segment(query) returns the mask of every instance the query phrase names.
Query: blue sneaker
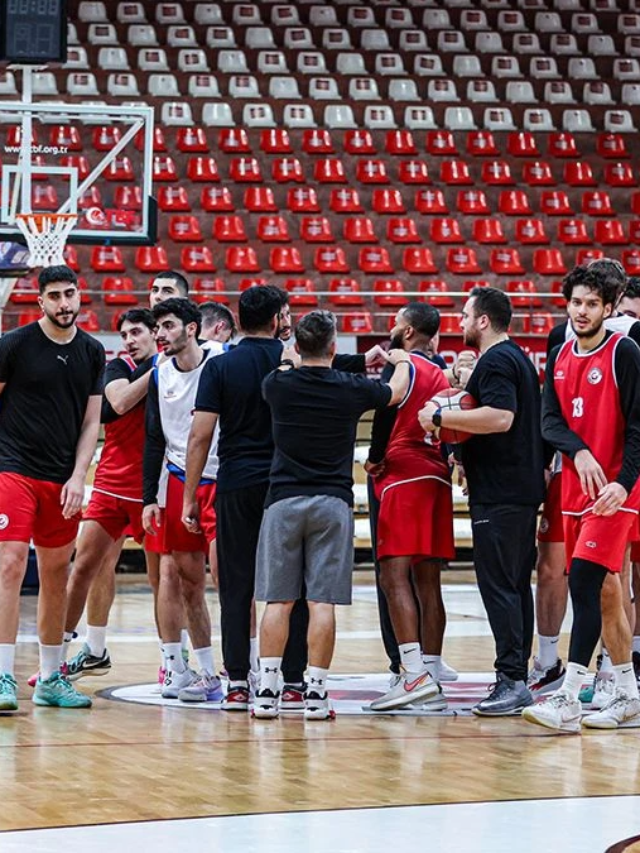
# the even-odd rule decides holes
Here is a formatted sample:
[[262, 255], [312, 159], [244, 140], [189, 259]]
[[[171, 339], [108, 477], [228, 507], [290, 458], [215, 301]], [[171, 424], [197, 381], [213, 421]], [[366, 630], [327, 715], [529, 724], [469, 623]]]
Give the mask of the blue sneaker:
[[91, 698], [79, 692], [61, 672], [57, 671], [46, 680], [38, 679], [32, 699], [35, 705], [67, 708], [89, 708], [92, 704]]
[[217, 676], [202, 672], [194, 683], [181, 689], [178, 694], [178, 699], [183, 702], [221, 702], [224, 697], [224, 692], [220, 678]]
[[5, 673], [0, 673], [0, 711], [18, 711], [17, 688], [17, 683], [12, 675]]

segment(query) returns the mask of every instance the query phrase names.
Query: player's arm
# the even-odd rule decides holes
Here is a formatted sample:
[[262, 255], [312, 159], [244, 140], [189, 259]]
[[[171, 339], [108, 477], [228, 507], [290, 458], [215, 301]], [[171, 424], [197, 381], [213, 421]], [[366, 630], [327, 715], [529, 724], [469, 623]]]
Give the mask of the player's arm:
[[62, 512], [65, 518], [70, 518], [81, 510], [84, 496], [84, 489], [87, 472], [95, 451], [99, 434], [101, 405], [102, 399], [101, 395], [91, 395], [88, 400], [76, 448], [75, 463], [72, 475], [62, 488], [60, 501], [63, 508]]
[[162, 426], [159, 405], [157, 378], [157, 371], [153, 371], [153, 377], [149, 383], [145, 415], [145, 442], [143, 456], [143, 526], [148, 533], [155, 534], [160, 524], [160, 510], [158, 504], [158, 493], [160, 477], [166, 449], [166, 444]]
[[386, 361], [395, 368], [387, 384], [391, 390], [392, 394], [387, 406], [396, 406], [403, 401], [408, 391], [413, 368], [409, 355], [402, 350], [396, 349], [385, 354]]
[[[394, 427], [398, 409], [396, 405], [389, 405], [385, 409], [376, 409], [372, 426], [371, 441], [367, 460], [364, 467], [366, 472], [374, 477], [382, 473], [382, 465], [390, 437]], [[392, 375], [392, 367], [388, 363], [383, 370], [381, 377], [381, 382], [388, 383]]]
[[117, 415], [124, 415], [146, 397], [148, 390], [151, 373], [152, 364], [151, 360], [145, 362], [143, 371], [137, 370], [132, 374], [123, 359], [118, 359], [108, 365], [105, 377], [105, 397]]

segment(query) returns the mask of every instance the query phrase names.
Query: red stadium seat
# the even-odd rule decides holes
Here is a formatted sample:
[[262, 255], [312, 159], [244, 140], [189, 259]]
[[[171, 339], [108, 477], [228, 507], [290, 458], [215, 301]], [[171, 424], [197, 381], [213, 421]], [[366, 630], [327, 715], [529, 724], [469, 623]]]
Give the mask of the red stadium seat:
[[545, 244], [549, 243], [549, 239], [544, 229], [544, 225], [540, 219], [531, 218], [516, 221], [515, 234], [517, 240], [523, 244]]
[[229, 175], [230, 179], [237, 183], [259, 183], [263, 181], [262, 171], [259, 163], [257, 159], [253, 157], [238, 157], [231, 160], [229, 166]]
[[355, 279], [347, 278], [336, 278], [329, 281], [329, 301], [332, 305], [339, 306], [359, 306], [364, 305], [364, 300], [360, 292], [360, 287], [358, 283]]
[[[363, 212], [364, 208], [360, 201], [359, 195], [357, 190], [352, 188], [343, 188], [341, 189], [335, 189], [331, 191], [329, 205], [331, 210], [337, 213], [352, 213]], [[379, 190], [374, 190], [374, 199], [376, 194]], [[389, 192], [385, 190], [380, 192]]]
[[439, 308], [446, 307], [455, 307], [455, 300], [450, 296], [448, 286], [446, 282], [442, 280], [424, 280], [419, 283], [418, 290], [423, 294], [421, 300]]
[[441, 313], [440, 334], [443, 335], [461, 335], [460, 320], [459, 314]]
[[490, 268], [492, 272], [501, 275], [507, 275], [520, 274], [525, 272], [524, 268], [521, 262], [519, 254], [517, 250], [509, 247], [503, 247], [491, 250], [490, 259]]
[[293, 149], [291, 143], [288, 131], [283, 128], [270, 128], [262, 130], [260, 140], [260, 149], [266, 153], [271, 154], [279, 154], [292, 153]]
[[481, 180], [488, 185], [511, 185], [516, 184], [509, 165], [506, 161], [498, 160], [482, 163]]
[[417, 226], [414, 220], [408, 217], [394, 218], [387, 220], [386, 238], [393, 243], [420, 243], [421, 239], [417, 229]]
[[122, 135], [120, 129], [114, 126], [99, 126], [94, 129], [92, 136], [92, 144], [94, 149], [101, 152], [111, 150], [121, 139]]
[[336, 273], [349, 272], [350, 268], [347, 262], [344, 250], [340, 247], [333, 246], [329, 247], [319, 247], [315, 252], [313, 264], [315, 269], [322, 273]]
[[[38, 304], [39, 288], [37, 277], [25, 277], [18, 280], [15, 284], [10, 296], [10, 301], [14, 304], [30, 304], [34, 305]], [[38, 312], [37, 320], [42, 316], [41, 312]]]
[[275, 212], [279, 209], [276, 204], [273, 189], [269, 187], [256, 186], [258, 187], [247, 187], [244, 193], [244, 205], [247, 211], [254, 212]]
[[604, 172], [604, 180], [609, 186], [616, 187], [638, 186], [638, 180], [633, 171], [632, 164], [621, 162], [606, 164]]
[[302, 141], [302, 150], [309, 154], [327, 154], [334, 153], [334, 146], [329, 131], [324, 129], [310, 129], [303, 132]]
[[588, 191], [583, 193], [581, 202], [582, 212], [592, 216], [608, 216], [615, 215], [609, 194], [603, 191]]
[[524, 307], [533, 308], [542, 306], [542, 301], [540, 297], [533, 281], [529, 280], [516, 280], [507, 282], [506, 292], [511, 295], [511, 302], [514, 307]]
[[23, 326], [31, 323], [36, 322], [42, 318], [42, 311], [38, 308], [33, 308], [21, 312], [18, 316], [18, 326]]
[[406, 210], [402, 196], [399, 190], [395, 189], [388, 189], [376, 188], [372, 193], [371, 207], [376, 213], [389, 215], [405, 213]]
[[457, 247], [447, 250], [446, 269], [453, 274], [469, 274], [481, 272], [481, 268], [477, 260], [476, 254], [474, 249], [467, 247]]
[[449, 213], [449, 209], [446, 204], [444, 195], [441, 189], [429, 189], [427, 190], [418, 190], [415, 195], [414, 206], [417, 211], [424, 214], [438, 214]]
[[459, 224], [458, 219], [446, 218], [433, 218], [430, 224], [430, 239], [436, 243], [464, 243]]
[[493, 134], [489, 131], [484, 130], [482, 131], [471, 131], [467, 133], [466, 149], [469, 154], [473, 156], [498, 156], [499, 152], [494, 139]]
[[198, 156], [190, 157], [187, 163], [187, 178], [193, 182], [220, 182], [220, 177], [217, 164], [214, 158], [209, 156]]
[[378, 239], [375, 233], [372, 220], [368, 217], [364, 216], [345, 219], [343, 225], [343, 237], [350, 243], [377, 243]]
[[468, 166], [463, 160], [446, 160], [442, 162], [440, 170], [440, 180], [448, 185], [468, 185], [473, 183]]
[[533, 267], [535, 272], [541, 275], [552, 275], [565, 274], [567, 270], [560, 250], [556, 248], [548, 249], [535, 249], [533, 256]]
[[566, 300], [562, 294], [563, 285], [563, 281], [559, 280], [551, 282], [551, 292], [558, 295], [552, 297], [550, 301], [552, 305], [561, 308], [566, 309], [567, 304]]
[[604, 251], [600, 249], [591, 248], [587, 249], [581, 249], [577, 251], [575, 265], [585, 265], [591, 263], [592, 261], [599, 260], [605, 257]]
[[230, 127], [221, 129], [218, 136], [218, 148], [224, 152], [233, 154], [244, 153], [249, 153], [251, 148], [246, 130], [243, 128]]
[[345, 131], [343, 142], [344, 149], [347, 153], [355, 155], [364, 155], [375, 154], [376, 151], [371, 134], [368, 130], [360, 129], [351, 129]]
[[587, 232], [586, 225], [584, 221], [576, 219], [563, 219], [558, 222], [557, 233], [557, 239], [564, 244], [579, 245], [588, 245], [592, 242]]
[[225, 256], [225, 267], [230, 272], [259, 272], [260, 268], [255, 249], [251, 246], [234, 246], [227, 248]]
[[421, 160], [413, 159], [409, 160], [401, 160], [398, 165], [398, 179], [405, 184], [418, 184], [422, 185], [432, 183], [429, 176], [427, 163]]
[[343, 161], [337, 158], [327, 158], [323, 157], [315, 162], [314, 167], [314, 179], [320, 183], [347, 183]]
[[313, 187], [306, 186], [293, 188], [288, 190], [286, 205], [289, 210], [293, 212], [305, 212], [309, 213], [320, 212], [321, 210], [316, 191]]
[[51, 146], [65, 147], [69, 151], [75, 152], [83, 150], [83, 143], [78, 128], [70, 125], [56, 125], [50, 128], [49, 140]]
[[152, 164], [152, 176], [154, 182], [172, 182], [177, 181], [178, 175], [175, 163], [172, 157], [167, 154], [154, 154]]
[[291, 238], [286, 220], [281, 215], [266, 215], [259, 218], [256, 229], [258, 238], [264, 242], [290, 242]]
[[453, 135], [450, 131], [440, 130], [435, 130], [427, 132], [426, 143], [426, 150], [431, 154], [441, 156], [457, 155], [458, 151], [455, 144]]
[[[84, 210], [88, 210], [94, 207], [103, 208], [102, 194], [97, 186], [92, 185], [83, 192], [78, 202], [79, 209]], [[118, 196], [120, 190], [129, 192], [137, 190], [140, 191], [140, 187], [116, 187], [114, 195], [114, 202], [118, 207], [118, 203], [115, 200]]]
[[549, 157], [564, 158], [575, 158], [580, 156], [574, 136], [571, 133], [565, 132], [559, 133], [551, 133], [548, 135], [547, 148], [547, 153]]
[[203, 187], [200, 197], [200, 203], [203, 210], [207, 212], [234, 212], [234, 206], [232, 196], [229, 188], [225, 186], [223, 187]]
[[311, 279], [307, 278], [303, 279], [287, 279], [283, 285], [289, 294], [289, 301], [290, 305], [294, 305], [314, 307], [318, 306], [318, 297], [315, 291], [315, 287]]
[[[76, 154], [71, 155], [65, 155], [60, 158], [60, 165], [66, 167], [72, 167], [76, 169], [78, 173], [78, 180], [81, 181], [85, 179], [89, 175], [91, 170], [87, 156]], [[63, 175], [62, 180], [69, 180], [68, 175]]]
[[361, 312], [359, 313], [348, 313], [341, 315], [339, 319], [340, 323], [340, 332], [347, 334], [368, 334], [373, 332], [373, 321], [370, 312]]
[[67, 244], [64, 249], [63, 254], [64, 263], [75, 272], [80, 272], [80, 266], [77, 251], [74, 246]]
[[90, 264], [92, 269], [96, 272], [125, 272], [126, 269], [121, 249], [115, 246], [97, 246], [92, 249]]
[[226, 292], [226, 285], [222, 278], [199, 277], [194, 279], [190, 298], [197, 303], [213, 301], [229, 305], [230, 301]]
[[333, 243], [335, 240], [329, 219], [325, 216], [304, 216], [300, 222], [300, 230], [299, 235], [301, 239], [308, 243]]
[[376, 184], [388, 184], [390, 181], [384, 161], [377, 159], [357, 160], [356, 171], [356, 178], [359, 182], [367, 184], [373, 183]]
[[402, 268], [407, 272], [414, 274], [432, 273], [437, 271], [430, 248], [426, 247], [421, 247], [417, 248], [406, 248], [403, 253], [402, 264]]
[[609, 245], [625, 245], [629, 243], [629, 239], [625, 233], [623, 224], [620, 220], [614, 219], [609, 219], [605, 220], [597, 220], [594, 225], [594, 242]]
[[243, 218], [238, 215], [225, 215], [214, 218], [212, 234], [214, 238], [220, 242], [246, 242], [248, 238], [245, 228]]
[[[161, 211], [166, 212], [187, 212], [191, 211], [191, 205], [185, 187], [182, 186], [174, 187], [163, 186], [158, 188], [157, 195], [158, 206]], [[127, 187], [121, 189], [131, 189]]]
[[175, 242], [189, 242], [187, 243], [201, 242], [203, 238], [199, 222], [197, 217], [192, 215], [175, 215], [170, 217], [168, 229], [169, 237]]
[[629, 155], [624, 137], [620, 134], [608, 132], [598, 134], [596, 141], [596, 149], [598, 154], [602, 157], [608, 159], [615, 159], [628, 158]]
[[100, 323], [97, 315], [92, 309], [85, 309], [80, 311], [77, 317], [77, 326], [84, 331], [90, 333], [95, 333], [100, 331]]
[[540, 153], [538, 149], [534, 135], [530, 132], [513, 132], [508, 134], [507, 143], [507, 149], [509, 154], [514, 157], [538, 157]]
[[34, 183], [32, 186], [32, 211], [53, 211], [58, 209], [59, 205], [57, 192], [54, 186], [50, 185], [40, 186]]
[[385, 151], [393, 155], [412, 155], [418, 153], [413, 136], [410, 130], [402, 129], [404, 130], [391, 130], [387, 131], [385, 139]]
[[272, 163], [272, 178], [279, 183], [288, 183], [292, 182], [305, 183], [305, 176], [302, 164], [298, 158], [294, 157], [275, 158]]
[[371, 248], [364, 248], [360, 250], [358, 258], [358, 266], [363, 272], [376, 274], [381, 273], [393, 272], [394, 269], [390, 261], [388, 249], [380, 247], [373, 247]]
[[497, 244], [506, 242], [506, 238], [503, 231], [500, 219], [491, 218], [493, 219], [476, 219], [473, 223], [472, 237], [475, 242], [483, 244]]
[[463, 284], [463, 292], [468, 293], [475, 288], [482, 288], [492, 286], [488, 280], [480, 280], [477, 279], [473, 280], [465, 280]]
[[[157, 124], [154, 125], [153, 138], [153, 152], [166, 152], [168, 149], [162, 128]], [[134, 145], [139, 150], [143, 152], [145, 145], [144, 131], [138, 131], [134, 140]]]
[[176, 133], [176, 148], [183, 153], [205, 153], [209, 151], [209, 147], [203, 127], [190, 127], [178, 127]]
[[134, 293], [134, 285], [132, 279], [128, 277], [105, 277], [102, 282], [103, 297], [105, 305], [113, 306], [134, 305], [138, 304], [138, 300]]
[[542, 191], [540, 195], [540, 208], [541, 212], [549, 216], [571, 216], [574, 212], [569, 201], [567, 193], [563, 191], [557, 191]]
[[622, 253], [621, 260], [626, 272], [632, 276], [636, 276], [640, 275], [640, 250], [634, 249], [629, 250], [624, 250]]
[[211, 250], [208, 246], [190, 246], [182, 249], [181, 254], [181, 266], [185, 271], [192, 272], [203, 272], [207, 273], [216, 271]]
[[527, 194], [521, 190], [501, 191], [499, 198], [498, 206], [501, 213], [511, 216], [531, 214], [532, 211]]
[[[554, 177], [549, 162], [535, 160], [537, 161], [527, 162], [523, 164], [523, 181], [530, 186], [555, 186], [557, 182]], [[572, 166], [577, 164], [567, 164]]]
[[163, 246], [152, 246], [150, 247], [139, 247], [136, 251], [134, 261], [136, 268], [142, 272], [158, 272], [170, 269], [168, 258], [166, 250]]
[[563, 181], [570, 186], [596, 186], [597, 182], [595, 178], [590, 164], [585, 161], [579, 161], [575, 162], [569, 162], [565, 163], [563, 174]]
[[106, 180], [117, 182], [129, 182], [134, 180], [134, 169], [131, 159], [127, 156], [122, 156], [114, 159], [103, 173]]
[[267, 284], [267, 279], [260, 277], [250, 277], [248, 278], [242, 278], [238, 283], [238, 289], [241, 293], [253, 287], [259, 287], [263, 286]]
[[391, 307], [401, 307], [407, 304], [409, 300], [404, 293], [404, 288], [401, 280], [397, 279], [378, 279], [374, 281], [374, 301], [377, 305]]
[[640, 243], [640, 220], [632, 220], [629, 224], [629, 235], [631, 242], [636, 243]]
[[547, 336], [553, 328], [555, 324], [554, 319], [552, 314], [548, 312], [539, 312], [528, 315], [521, 316], [522, 326], [522, 333], [528, 335]]

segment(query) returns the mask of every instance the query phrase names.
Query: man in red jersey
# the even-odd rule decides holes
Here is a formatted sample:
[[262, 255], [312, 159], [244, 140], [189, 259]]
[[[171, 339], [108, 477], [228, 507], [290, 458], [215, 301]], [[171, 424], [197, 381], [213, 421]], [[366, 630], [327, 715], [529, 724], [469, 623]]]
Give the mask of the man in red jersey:
[[[542, 413], [543, 436], [563, 454], [562, 505], [570, 591], [574, 613], [567, 670], [562, 688], [543, 703], [523, 710], [524, 719], [561, 731], [580, 732], [581, 724], [591, 728], [610, 729], [640, 726], [640, 703], [631, 654], [631, 631], [625, 612], [620, 574], [629, 537], [640, 508], [640, 349], [631, 339], [607, 330], [603, 322], [611, 315], [620, 292], [620, 284], [610, 276], [591, 268], [578, 267], [564, 280], [563, 293], [567, 299], [569, 319], [576, 337], [553, 350], [547, 366]], [[600, 710], [582, 720], [578, 696], [601, 631], [613, 664], [615, 689], [611, 700]]]
[[426, 401], [450, 385], [441, 368], [429, 358], [429, 349], [440, 322], [438, 310], [424, 303], [411, 303], [399, 311], [391, 335], [391, 346], [411, 354], [411, 378], [407, 396], [398, 406], [375, 412], [372, 436], [372, 450], [367, 468], [375, 477], [376, 492], [380, 500], [376, 547], [380, 568], [380, 582], [388, 604], [395, 635], [398, 641], [402, 675], [385, 695], [373, 701], [370, 706], [373, 711], [391, 710], [417, 702], [439, 710], [446, 705], [438, 686], [438, 672], [446, 620], [440, 586], [441, 561], [454, 558], [453, 511], [450, 472], [439, 441], [424, 434], [417, 415]]

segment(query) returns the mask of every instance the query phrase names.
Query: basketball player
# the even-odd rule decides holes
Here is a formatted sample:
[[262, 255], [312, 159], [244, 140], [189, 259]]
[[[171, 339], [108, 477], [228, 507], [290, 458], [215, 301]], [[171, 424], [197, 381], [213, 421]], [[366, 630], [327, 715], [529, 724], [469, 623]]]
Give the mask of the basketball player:
[[190, 635], [199, 669], [199, 677], [187, 667], [182, 655], [180, 636], [182, 626], [177, 619], [173, 598], [176, 594], [176, 584], [171, 576], [172, 566], [161, 560], [158, 618], [168, 669], [162, 687], [163, 698], [180, 698], [186, 701], [217, 701], [222, 698], [221, 683], [215, 672], [211, 638], [211, 624], [205, 598], [205, 555], [215, 538], [216, 522], [213, 504], [218, 464], [215, 441], [209, 447], [202, 477], [196, 489], [196, 500], [200, 515], [200, 530], [188, 533], [181, 522], [186, 458], [186, 447], [198, 383], [205, 363], [214, 356], [211, 349], [201, 348], [198, 343], [202, 320], [197, 305], [185, 299], [171, 298], [154, 307], [153, 315], [158, 325], [156, 339], [168, 360], [155, 367], [150, 381], [146, 413], [146, 437], [143, 462], [143, 527], [150, 536], [159, 535], [161, 515], [158, 496], [161, 476], [165, 461], [168, 472], [162, 550], [172, 555], [179, 575]]
[[80, 297], [75, 273], [66, 266], [51, 266], [40, 271], [38, 303], [44, 315], [40, 320], [6, 334], [0, 341], [0, 502], [0, 711], [17, 710], [17, 686], [14, 676], [14, 662], [19, 613], [20, 587], [25, 574], [30, 540], [34, 541], [39, 569], [38, 631], [40, 642], [40, 673], [33, 696], [34, 704], [71, 708], [90, 708], [92, 699], [78, 692], [60, 671], [66, 603], [67, 572], [79, 525], [86, 474], [96, 446], [99, 428], [102, 373], [106, 359], [101, 344], [76, 326]]
[[532, 643], [534, 618], [531, 579], [535, 558], [535, 532], [538, 508], [543, 499], [544, 473], [543, 445], [540, 430], [540, 393], [538, 376], [529, 358], [507, 337], [512, 311], [508, 295], [494, 288], [473, 288], [463, 309], [461, 325], [465, 345], [479, 349], [480, 356], [466, 388], [478, 403], [478, 409], [462, 411], [439, 410], [435, 403], [429, 401], [418, 416], [423, 429], [430, 434], [440, 426], [471, 432], [474, 436], [462, 445], [462, 461], [467, 480], [474, 545], [474, 558], [479, 588], [495, 640], [497, 680], [489, 696], [474, 706], [473, 713], [483, 716], [497, 716], [513, 713], [532, 703], [533, 699], [526, 685], [527, 669]]
[[399, 310], [391, 334], [391, 348], [405, 350], [411, 361], [411, 379], [407, 395], [398, 406], [376, 412], [372, 432], [373, 458], [369, 458], [369, 470], [375, 475], [375, 489], [380, 501], [375, 547], [380, 566], [380, 583], [389, 607], [395, 637], [399, 645], [401, 675], [386, 694], [370, 703], [373, 711], [392, 710], [416, 702], [439, 710], [447, 705], [438, 686], [446, 617], [441, 592], [440, 574], [443, 560], [454, 558], [453, 509], [449, 468], [439, 441], [426, 442], [417, 415], [424, 402], [450, 386], [444, 372], [431, 358], [432, 341], [439, 328], [440, 318], [436, 308], [416, 301]]
[[[543, 433], [546, 440], [563, 453], [562, 505], [570, 591], [574, 613], [567, 670], [561, 689], [543, 703], [524, 711], [524, 719], [553, 729], [578, 733], [583, 726], [605, 729], [640, 726], [640, 704], [631, 651], [632, 635], [624, 607], [620, 574], [632, 526], [637, 523], [640, 494], [640, 351], [634, 342], [605, 328], [604, 322], [612, 313], [621, 289], [618, 281], [594, 268], [577, 268], [564, 280], [563, 293], [568, 303], [568, 315], [576, 337], [554, 350], [548, 363], [543, 396]], [[581, 720], [580, 690], [601, 631], [613, 664], [615, 691], [610, 701], [599, 711]]]

